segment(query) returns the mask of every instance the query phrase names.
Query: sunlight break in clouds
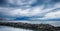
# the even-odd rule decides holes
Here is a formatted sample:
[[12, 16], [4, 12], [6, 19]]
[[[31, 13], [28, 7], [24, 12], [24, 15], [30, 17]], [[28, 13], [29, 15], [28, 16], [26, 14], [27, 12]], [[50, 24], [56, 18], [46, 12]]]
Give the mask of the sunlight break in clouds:
[[48, 14], [44, 16], [47, 18], [60, 18], [60, 11], [56, 11], [57, 12], [46, 13]]
[[15, 15], [14, 14], [14, 13], [22, 16], [28, 16], [28, 17], [32, 16], [36, 16], [41, 12], [42, 8], [41, 8], [37, 6], [37, 7], [30, 8], [25, 10], [21, 9], [17, 9], [12, 12], [11, 14]]

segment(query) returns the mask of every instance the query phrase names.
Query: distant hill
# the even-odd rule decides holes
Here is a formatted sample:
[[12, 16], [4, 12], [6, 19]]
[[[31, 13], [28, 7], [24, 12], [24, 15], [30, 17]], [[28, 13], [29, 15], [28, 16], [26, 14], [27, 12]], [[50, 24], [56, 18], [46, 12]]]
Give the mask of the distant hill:
[[0, 20], [7, 20], [4, 18], [0, 18]]
[[0, 25], [4, 26], [8, 26], [21, 28], [28, 29], [34, 29], [46, 31], [57, 31], [55, 30], [60, 31], [60, 27], [55, 27], [49, 24], [33, 24], [20, 22], [0, 22]]

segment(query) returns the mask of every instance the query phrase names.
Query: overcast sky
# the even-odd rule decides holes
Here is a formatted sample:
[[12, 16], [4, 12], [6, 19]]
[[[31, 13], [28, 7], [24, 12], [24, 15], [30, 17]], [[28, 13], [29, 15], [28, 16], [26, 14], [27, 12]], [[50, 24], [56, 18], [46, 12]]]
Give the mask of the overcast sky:
[[13, 19], [18, 20], [54, 20], [54, 21], [56, 20], [60, 20], [60, 0], [0, 0], [0, 18], [4, 18], [12, 20], [11, 19], [15, 20]]

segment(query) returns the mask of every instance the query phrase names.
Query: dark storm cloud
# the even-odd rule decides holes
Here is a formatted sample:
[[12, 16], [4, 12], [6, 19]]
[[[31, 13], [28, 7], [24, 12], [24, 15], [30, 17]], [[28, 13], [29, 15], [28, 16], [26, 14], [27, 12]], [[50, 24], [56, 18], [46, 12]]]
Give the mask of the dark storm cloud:
[[6, 6], [7, 2], [6, 0], [0, 0], [0, 6]]
[[5, 2], [5, 0], [0, 0], [0, 4], [4, 4]]

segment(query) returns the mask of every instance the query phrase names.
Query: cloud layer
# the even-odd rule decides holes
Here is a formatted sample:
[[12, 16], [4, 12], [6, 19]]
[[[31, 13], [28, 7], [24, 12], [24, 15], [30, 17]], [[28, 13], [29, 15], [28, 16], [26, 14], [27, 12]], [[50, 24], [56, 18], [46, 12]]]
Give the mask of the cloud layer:
[[[28, 0], [6, 0], [4, 1], [4, 0], [1, 0], [2, 2], [0, 2], [0, 4], [1, 6], [0, 6], [0, 16], [1, 18], [22, 18], [23, 17], [23, 18], [26, 18], [26, 17], [29, 18], [29, 20], [34, 20], [35, 19], [35, 20], [48, 20], [48, 19], [56, 19], [56, 18], [60, 18], [60, 0], [29, 0], [29, 1]], [[7, 2], [6, 2], [7, 1]]]

